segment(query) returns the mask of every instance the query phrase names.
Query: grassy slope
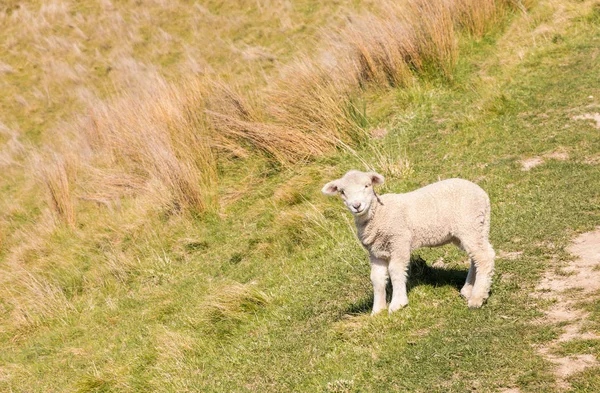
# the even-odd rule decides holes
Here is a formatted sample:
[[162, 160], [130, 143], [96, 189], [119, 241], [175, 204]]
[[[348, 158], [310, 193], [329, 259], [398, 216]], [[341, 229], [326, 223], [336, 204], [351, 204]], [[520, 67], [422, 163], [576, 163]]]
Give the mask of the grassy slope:
[[[389, 129], [389, 134], [374, 146], [390, 155], [398, 145], [412, 167], [405, 178], [389, 178], [384, 190], [402, 192], [444, 178], [458, 176], [478, 181], [489, 193], [493, 202], [492, 242], [497, 250], [525, 252], [516, 260], [499, 258], [492, 297], [483, 309], [471, 312], [459, 297], [457, 288], [466, 275], [465, 256], [451, 248], [421, 251], [414, 255], [409, 307], [391, 316], [368, 317], [371, 295], [366, 255], [353, 236], [351, 221], [339, 201], [327, 200], [317, 192], [324, 181], [362, 164], [356, 155], [340, 153], [294, 171], [279, 173], [260, 161], [252, 161], [253, 172], [238, 167], [238, 178], [254, 172], [245, 182], [246, 196], [226, 207], [224, 217], [132, 217], [127, 209], [115, 216], [91, 208], [85, 215], [86, 228], [57, 230], [39, 254], [30, 257], [41, 262], [37, 269], [63, 289], [64, 298], [47, 300], [54, 310], [25, 331], [2, 317], [0, 390], [27, 391], [349, 391], [493, 391], [517, 385], [525, 392], [555, 391], [548, 365], [532, 347], [556, 336], [557, 327], [530, 325], [545, 305], [527, 296], [552, 258], [567, 260], [563, 248], [575, 233], [593, 228], [600, 214], [598, 166], [584, 162], [598, 154], [600, 139], [591, 122], [571, 119], [575, 115], [592, 112], [600, 94], [597, 70], [600, 33], [593, 17], [564, 22], [554, 31], [543, 33], [544, 23], [553, 23], [555, 4], [542, 3], [533, 13], [532, 30], [512, 27], [496, 43], [489, 40], [464, 48], [458, 75], [452, 83], [423, 83], [408, 90], [382, 93], [367, 101], [376, 121]], [[569, 151], [569, 161], [550, 160], [529, 172], [521, 171], [517, 160], [559, 150]], [[598, 391], [600, 382], [593, 370], [572, 378], [578, 391]], [[362, 159], [379, 166], [373, 146], [358, 150]], [[442, 256], [447, 269], [429, 267]], [[597, 353], [597, 342], [583, 349]], [[514, 23], [526, 24], [522, 16]], [[580, 6], [564, 2], [568, 8]]]

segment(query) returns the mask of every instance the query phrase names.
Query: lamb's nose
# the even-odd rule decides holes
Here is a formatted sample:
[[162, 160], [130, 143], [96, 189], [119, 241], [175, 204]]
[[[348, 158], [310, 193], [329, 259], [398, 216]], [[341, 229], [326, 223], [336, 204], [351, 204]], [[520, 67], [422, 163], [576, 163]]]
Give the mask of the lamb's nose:
[[356, 209], [358, 209], [361, 205], [361, 203], [359, 202], [356, 202], [352, 203], [352, 206]]

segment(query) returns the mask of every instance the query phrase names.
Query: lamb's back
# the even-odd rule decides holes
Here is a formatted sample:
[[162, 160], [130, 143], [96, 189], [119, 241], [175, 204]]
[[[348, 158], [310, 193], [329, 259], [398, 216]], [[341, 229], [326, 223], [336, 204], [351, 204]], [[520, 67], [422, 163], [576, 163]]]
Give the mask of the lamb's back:
[[390, 228], [396, 227], [396, 231], [411, 231], [413, 238], [422, 239], [416, 242], [423, 245], [430, 243], [434, 244], [447, 241], [454, 235], [470, 227], [481, 219], [482, 215], [489, 214], [489, 199], [485, 191], [475, 184], [467, 180], [455, 178], [437, 182], [408, 193], [400, 194], [386, 194], [380, 197], [383, 203], [387, 223]]

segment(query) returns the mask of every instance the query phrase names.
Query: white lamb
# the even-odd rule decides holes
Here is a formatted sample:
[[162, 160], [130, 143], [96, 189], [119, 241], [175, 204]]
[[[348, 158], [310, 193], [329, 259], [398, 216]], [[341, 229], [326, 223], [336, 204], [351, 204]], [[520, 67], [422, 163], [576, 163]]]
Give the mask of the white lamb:
[[388, 312], [393, 312], [408, 304], [406, 288], [407, 273], [411, 252], [417, 248], [439, 246], [452, 243], [467, 252], [471, 260], [466, 282], [460, 293], [468, 300], [468, 307], [479, 308], [488, 297], [494, 268], [495, 253], [488, 239], [490, 224], [490, 201], [485, 191], [474, 183], [461, 179], [450, 179], [438, 182], [405, 194], [387, 194], [378, 196], [372, 186], [383, 184], [384, 177], [374, 172], [363, 172], [352, 170], [339, 179], [330, 182], [323, 187], [322, 193], [332, 196], [339, 194], [348, 208], [354, 216], [359, 240], [370, 253], [371, 275], [374, 291], [373, 315], [386, 308], [386, 282], [389, 274], [394, 290]]

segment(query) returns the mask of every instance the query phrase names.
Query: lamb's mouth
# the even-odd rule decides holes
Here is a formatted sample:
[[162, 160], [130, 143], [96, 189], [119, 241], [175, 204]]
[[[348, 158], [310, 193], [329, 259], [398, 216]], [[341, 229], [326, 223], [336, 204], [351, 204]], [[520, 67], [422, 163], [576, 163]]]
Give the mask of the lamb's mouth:
[[360, 210], [354, 210], [353, 213], [354, 215], [359, 216], [361, 216], [368, 210], [364, 208]]

